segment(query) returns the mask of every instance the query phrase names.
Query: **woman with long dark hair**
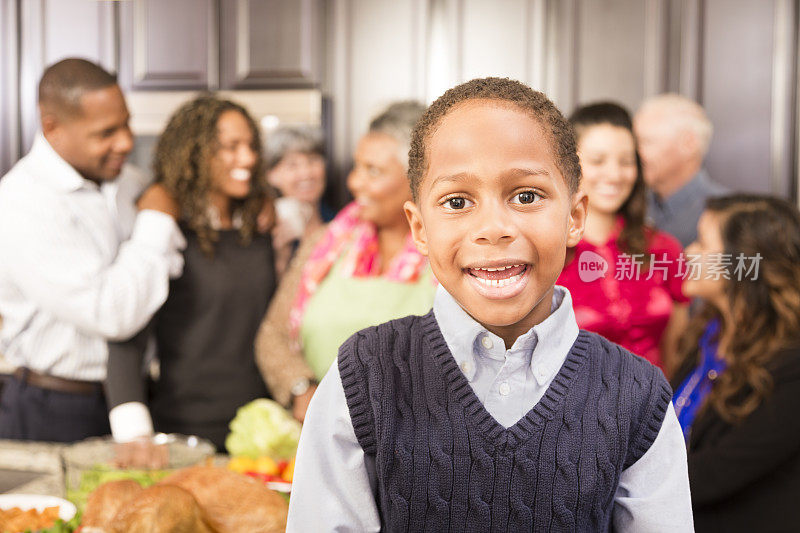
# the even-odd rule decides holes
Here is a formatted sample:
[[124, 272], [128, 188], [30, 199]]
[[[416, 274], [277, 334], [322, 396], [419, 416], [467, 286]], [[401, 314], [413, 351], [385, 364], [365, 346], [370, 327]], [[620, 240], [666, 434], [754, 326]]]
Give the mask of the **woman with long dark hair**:
[[673, 380], [675, 410], [687, 438], [689, 475], [697, 531], [797, 531], [800, 526], [800, 375], [800, 214], [794, 206], [780, 199], [750, 195], [736, 195], [710, 200], [698, 224], [698, 240], [687, 248], [687, 254], [699, 267], [689, 274], [683, 288], [687, 295], [703, 301], [702, 310], [693, 318], [680, 346], [682, 363]]
[[256, 398], [270, 396], [255, 362], [254, 340], [276, 286], [274, 256], [270, 234], [259, 230], [259, 217], [270, 204], [258, 127], [243, 106], [212, 96], [200, 96], [181, 107], [170, 119], [157, 144], [154, 161], [155, 184], [146, 194], [162, 191], [175, 202], [181, 228], [188, 243], [183, 255], [183, 276], [170, 282], [169, 297], [152, 322], [160, 370], [150, 377], [147, 396], [149, 413], [129, 402], [144, 403], [144, 388], [130, 386], [142, 358], [142, 336], [127, 343], [110, 345], [109, 369], [111, 416], [112, 426], [128, 424], [132, 437], [149, 431], [174, 432], [207, 437], [222, 451], [229, 424], [237, 408]]
[[668, 370], [678, 333], [688, 320], [687, 300], [681, 292], [682, 279], [679, 274], [681, 246], [674, 238], [647, 225], [645, 219], [647, 204], [641, 166], [629, 113], [619, 105], [610, 102], [590, 105], [577, 109], [569, 119], [575, 130], [582, 175], [581, 187], [588, 195], [588, 212], [584, 237], [567, 258], [567, 263], [557, 283], [566, 286], [572, 293], [576, 318], [580, 327], [600, 334]]

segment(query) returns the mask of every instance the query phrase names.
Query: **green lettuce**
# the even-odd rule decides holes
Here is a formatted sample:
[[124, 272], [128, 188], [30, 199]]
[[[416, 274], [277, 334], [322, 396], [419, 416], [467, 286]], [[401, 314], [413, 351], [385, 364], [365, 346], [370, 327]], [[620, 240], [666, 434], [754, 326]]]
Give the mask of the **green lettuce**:
[[231, 455], [242, 455], [254, 458], [262, 456], [268, 456], [274, 459], [291, 459], [295, 455], [300, 435], [301, 425], [282, 407], [276, 402], [266, 399], [257, 399], [239, 408], [235, 417], [229, 425], [231, 432], [226, 439], [226, 448]]
[[143, 487], [147, 487], [156, 483], [170, 474], [171, 470], [150, 470], [120, 469], [104, 464], [97, 464], [92, 469], [81, 472], [78, 487], [67, 485], [66, 496], [80, 511], [84, 510], [89, 495], [98, 487], [106, 482], [129, 479], [136, 481]]

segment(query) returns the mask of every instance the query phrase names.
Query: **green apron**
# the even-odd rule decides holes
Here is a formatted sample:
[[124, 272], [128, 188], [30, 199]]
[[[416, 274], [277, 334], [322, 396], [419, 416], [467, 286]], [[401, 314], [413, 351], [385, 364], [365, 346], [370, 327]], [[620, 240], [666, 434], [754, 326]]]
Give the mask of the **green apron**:
[[305, 358], [320, 381], [338, 355], [338, 347], [352, 335], [362, 329], [409, 315], [421, 315], [427, 313], [432, 307], [436, 287], [429, 266], [422, 271], [417, 281], [411, 283], [392, 281], [382, 277], [342, 277], [340, 273], [340, 261], [336, 262], [310, 299], [306, 307], [300, 331]]

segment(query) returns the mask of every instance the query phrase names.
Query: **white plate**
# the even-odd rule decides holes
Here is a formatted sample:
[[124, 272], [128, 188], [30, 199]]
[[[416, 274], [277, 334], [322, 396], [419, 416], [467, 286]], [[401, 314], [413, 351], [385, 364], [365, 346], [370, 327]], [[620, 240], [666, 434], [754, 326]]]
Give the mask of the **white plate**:
[[74, 517], [77, 511], [75, 505], [64, 499], [52, 496], [28, 494], [2, 494], [0, 497], [0, 508], [5, 510], [17, 507], [23, 510], [35, 509], [40, 512], [49, 507], [59, 506], [59, 516], [62, 520], [67, 521]]
[[268, 481], [266, 484], [267, 488], [279, 492], [290, 493], [291, 491], [292, 484], [287, 482], [279, 482]]

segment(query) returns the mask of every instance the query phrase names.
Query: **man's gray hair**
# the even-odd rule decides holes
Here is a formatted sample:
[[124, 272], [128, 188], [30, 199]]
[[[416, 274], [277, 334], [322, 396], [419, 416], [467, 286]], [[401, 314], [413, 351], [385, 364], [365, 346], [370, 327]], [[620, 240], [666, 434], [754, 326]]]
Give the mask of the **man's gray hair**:
[[673, 93], [666, 93], [649, 98], [644, 101], [637, 113], [648, 112], [656, 112], [665, 116], [667, 122], [676, 132], [687, 131], [693, 134], [697, 141], [701, 157], [704, 157], [708, 150], [713, 134], [713, 126], [702, 106], [687, 97]]
[[274, 168], [288, 152], [297, 152], [325, 156], [324, 137], [321, 128], [307, 125], [293, 125], [291, 126], [281, 126], [266, 135], [265, 147], [267, 168]]
[[411, 100], [396, 102], [390, 105], [381, 113], [372, 119], [369, 125], [369, 133], [380, 133], [388, 135], [396, 140], [400, 146], [398, 158], [405, 168], [408, 169], [408, 155], [410, 147], [412, 131], [426, 109], [422, 103]]

